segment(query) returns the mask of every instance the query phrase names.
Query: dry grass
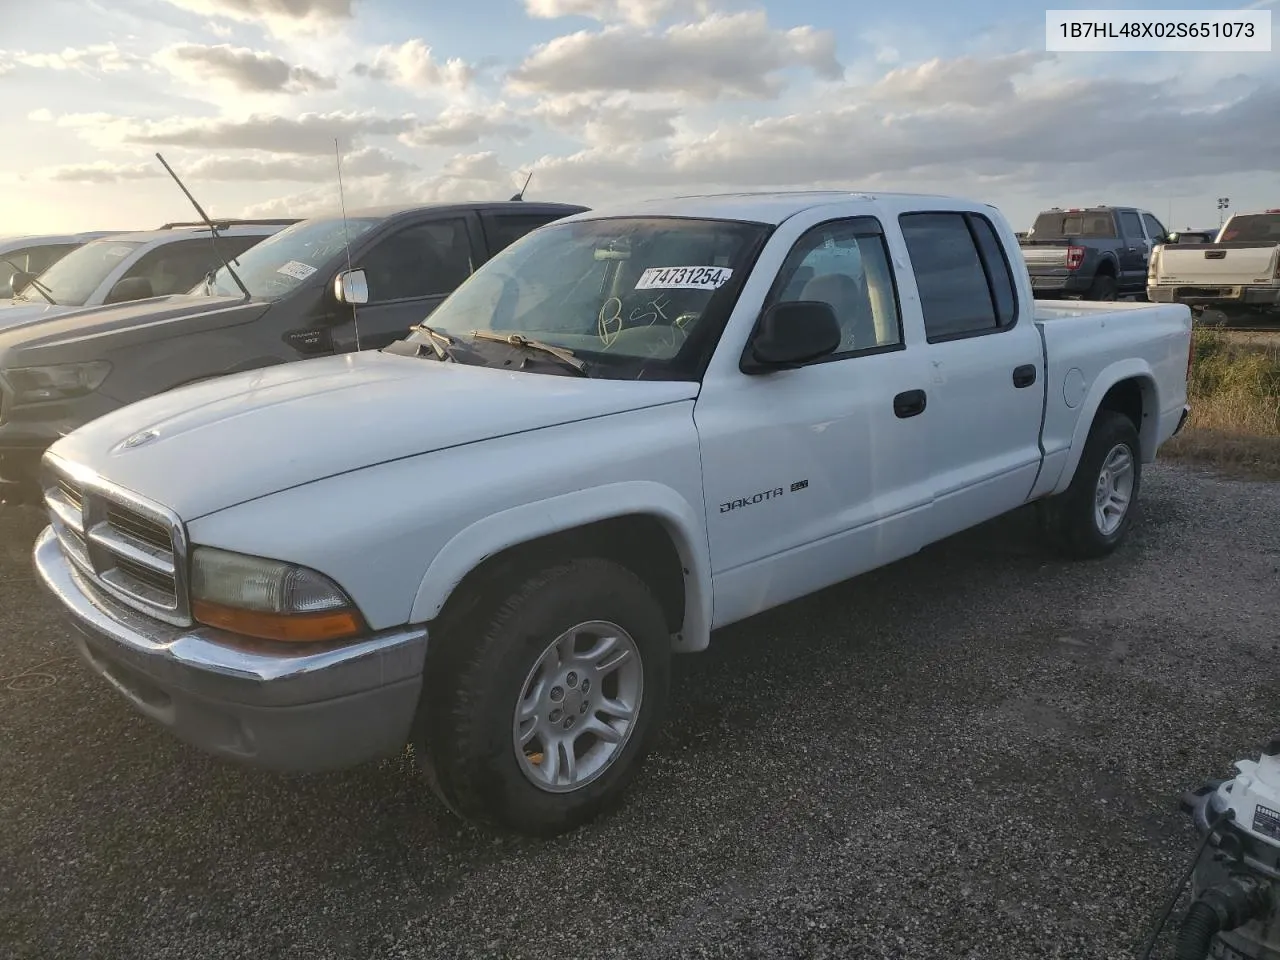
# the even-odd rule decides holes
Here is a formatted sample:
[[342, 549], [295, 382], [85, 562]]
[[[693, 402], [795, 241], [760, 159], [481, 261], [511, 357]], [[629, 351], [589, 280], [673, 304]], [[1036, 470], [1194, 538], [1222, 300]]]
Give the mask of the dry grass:
[[1206, 463], [1244, 476], [1280, 479], [1280, 348], [1240, 342], [1214, 328], [1199, 328], [1194, 331], [1194, 359], [1189, 390], [1192, 415], [1183, 431], [1160, 450], [1163, 455]]

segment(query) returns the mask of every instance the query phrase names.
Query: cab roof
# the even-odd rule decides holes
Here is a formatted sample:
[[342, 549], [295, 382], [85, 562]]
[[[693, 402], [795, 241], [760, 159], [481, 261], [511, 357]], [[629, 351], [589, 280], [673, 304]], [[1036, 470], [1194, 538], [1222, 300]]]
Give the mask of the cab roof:
[[960, 201], [956, 198], [939, 195], [895, 192], [845, 191], [835, 190], [798, 190], [794, 191], [746, 192], [677, 196], [599, 207], [572, 219], [589, 219], [614, 216], [671, 216], [748, 221], [776, 225], [796, 214], [813, 208], [862, 201], [870, 203], [880, 200], [909, 199], [913, 201], [937, 201], [945, 210]]

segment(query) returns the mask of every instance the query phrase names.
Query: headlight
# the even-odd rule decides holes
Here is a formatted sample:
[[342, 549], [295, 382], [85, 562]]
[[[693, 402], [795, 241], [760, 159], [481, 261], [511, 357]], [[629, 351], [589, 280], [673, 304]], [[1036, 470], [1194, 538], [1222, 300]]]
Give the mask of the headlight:
[[359, 636], [366, 627], [353, 602], [340, 587], [318, 572], [295, 565], [207, 547], [196, 547], [192, 555], [191, 585], [193, 617], [203, 624], [262, 639], [296, 642], [334, 641]]
[[13, 368], [3, 371], [3, 376], [13, 390], [15, 404], [67, 399], [85, 395], [97, 390], [111, 370], [111, 365], [106, 359], [84, 362], [45, 366]]

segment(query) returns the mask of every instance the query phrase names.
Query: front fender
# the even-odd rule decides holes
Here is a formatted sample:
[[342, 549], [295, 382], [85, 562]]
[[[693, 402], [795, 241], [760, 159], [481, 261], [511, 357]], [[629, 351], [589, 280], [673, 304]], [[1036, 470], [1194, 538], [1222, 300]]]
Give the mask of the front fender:
[[674, 644], [677, 650], [691, 652], [707, 648], [712, 616], [711, 568], [703, 513], [672, 488], [654, 481], [623, 481], [572, 492], [517, 506], [482, 518], [459, 531], [439, 550], [426, 571], [413, 603], [410, 622], [419, 623], [435, 618], [464, 577], [488, 557], [535, 539], [607, 519], [639, 514], [658, 518], [670, 536], [684, 567], [686, 601], [684, 625]]
[[1143, 422], [1139, 430], [1142, 461], [1149, 464], [1155, 457], [1160, 406], [1155, 377], [1150, 365], [1143, 358], [1131, 357], [1113, 363], [1102, 370], [1094, 380], [1080, 407], [1080, 414], [1075, 426], [1066, 461], [1059, 480], [1052, 493], [1057, 494], [1064, 492], [1070, 484], [1083, 453], [1085, 443], [1101, 404], [1108, 391], [1118, 383], [1131, 379], [1137, 380], [1143, 395]]

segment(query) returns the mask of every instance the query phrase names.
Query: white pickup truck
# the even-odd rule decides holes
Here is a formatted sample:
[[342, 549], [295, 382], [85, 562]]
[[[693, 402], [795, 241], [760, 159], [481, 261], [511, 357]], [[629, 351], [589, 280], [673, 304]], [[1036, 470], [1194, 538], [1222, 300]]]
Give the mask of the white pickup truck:
[[1148, 264], [1147, 297], [1151, 302], [1184, 303], [1194, 309], [1210, 309], [1264, 313], [1280, 311], [1280, 208], [1261, 212], [1233, 215], [1223, 225], [1213, 243], [1181, 243], [1158, 246], [1153, 252]]
[[[672, 198], [572, 216], [528, 234], [486, 263], [406, 339], [387, 348], [236, 374], [168, 392], [109, 413], [57, 441], [44, 457], [48, 525], [33, 549], [38, 575], [69, 615], [83, 659], [139, 710], [205, 750], [275, 768], [302, 771], [345, 766], [412, 748], [429, 784], [458, 815], [511, 830], [550, 835], [587, 820], [620, 797], [653, 743], [665, 710], [671, 654], [705, 649], [715, 629], [882, 565], [1024, 504], [1037, 503], [1050, 538], [1075, 557], [1108, 555], [1131, 527], [1142, 469], [1186, 419], [1191, 317], [1185, 305], [1036, 303], [1012, 228], [992, 205], [938, 196], [801, 192]], [[358, 303], [363, 281], [357, 270], [334, 279]]]

